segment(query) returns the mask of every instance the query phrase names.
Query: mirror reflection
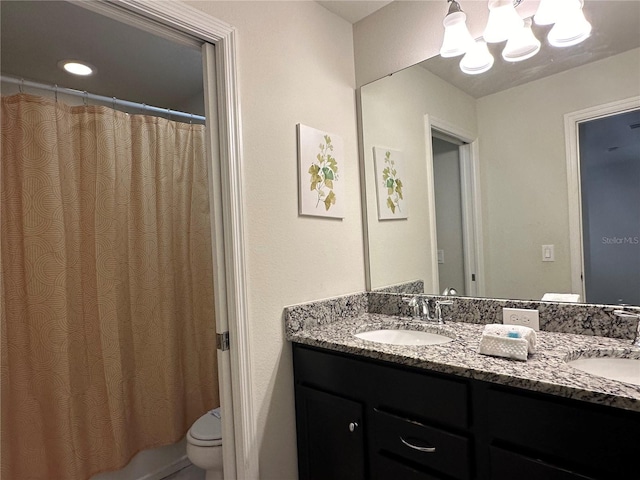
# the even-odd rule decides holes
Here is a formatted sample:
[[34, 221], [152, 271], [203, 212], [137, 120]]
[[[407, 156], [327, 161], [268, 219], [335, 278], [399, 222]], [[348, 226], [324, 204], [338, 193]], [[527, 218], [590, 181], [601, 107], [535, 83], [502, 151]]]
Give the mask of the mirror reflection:
[[[480, 75], [464, 75], [459, 67], [461, 57], [443, 58], [438, 56], [362, 87], [361, 106], [370, 288], [374, 289], [419, 279], [425, 281], [425, 293], [441, 293], [447, 288], [454, 288], [458, 294], [488, 297], [640, 305], [640, 108], [640, 8], [638, 2], [585, 2], [584, 13], [594, 28], [586, 42], [568, 49], [551, 47], [546, 39], [550, 26], [533, 27], [543, 46], [537, 56], [519, 63], [506, 63], [500, 58], [504, 43], [488, 44], [496, 60], [492, 69]], [[378, 196], [391, 194], [387, 179], [383, 179], [385, 153], [396, 159], [396, 172], [402, 172], [403, 214], [390, 218]]]

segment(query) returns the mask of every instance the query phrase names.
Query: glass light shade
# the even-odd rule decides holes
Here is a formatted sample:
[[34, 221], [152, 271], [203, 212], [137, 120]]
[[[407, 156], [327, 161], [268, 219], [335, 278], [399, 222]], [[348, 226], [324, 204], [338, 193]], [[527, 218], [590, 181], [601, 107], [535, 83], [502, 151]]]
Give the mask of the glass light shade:
[[516, 31], [522, 27], [523, 21], [516, 11], [512, 0], [491, 0], [489, 3], [489, 18], [483, 36], [485, 41], [491, 43], [497, 43], [507, 40]]
[[524, 21], [524, 26], [512, 35], [509, 39], [502, 53], [504, 60], [511, 62], [519, 62], [530, 58], [537, 54], [541, 47], [541, 43], [535, 36], [532, 31], [531, 27], [532, 23], [530, 18]]
[[534, 20], [537, 25], [550, 25], [556, 22], [558, 15], [558, 6], [565, 1], [563, 0], [541, 0], [535, 15], [534, 16]]
[[581, 2], [577, 1], [571, 3], [571, 8], [568, 8], [557, 21], [548, 34], [548, 40], [551, 45], [557, 47], [569, 47], [580, 43], [589, 37], [592, 29], [591, 25], [586, 19], [582, 10]]
[[466, 25], [466, 14], [460, 11], [448, 14], [443, 21], [445, 29], [444, 37], [442, 46], [440, 50], [440, 55], [445, 58], [458, 56], [464, 54], [473, 45], [474, 41]]
[[481, 40], [477, 40], [461, 60], [460, 67], [463, 72], [471, 75], [484, 73], [490, 69], [493, 65], [494, 59], [488, 49], [486, 42]]

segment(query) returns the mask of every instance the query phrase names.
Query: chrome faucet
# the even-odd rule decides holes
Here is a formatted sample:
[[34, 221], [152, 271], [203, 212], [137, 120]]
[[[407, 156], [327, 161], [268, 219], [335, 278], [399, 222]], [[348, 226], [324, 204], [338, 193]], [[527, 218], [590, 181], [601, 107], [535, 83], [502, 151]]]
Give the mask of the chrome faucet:
[[632, 344], [635, 347], [640, 347], [640, 313], [634, 313], [629, 311], [621, 310], [616, 310], [612, 313], [620, 318], [631, 319], [635, 318], [638, 322], [636, 328], [635, 335]]
[[428, 300], [417, 295], [413, 297], [403, 297], [403, 301], [405, 301], [411, 309], [411, 316], [420, 319], [429, 318]]
[[[436, 300], [424, 298], [417, 295], [413, 297], [403, 297], [403, 301], [407, 302], [409, 307], [411, 307], [412, 317], [431, 322], [436, 322], [439, 324], [445, 324], [444, 320], [442, 316], [442, 305], [452, 305], [454, 301], [448, 300]], [[435, 317], [430, 316], [432, 311], [435, 312]]]
[[442, 317], [442, 305], [446, 306], [453, 305], [454, 302], [450, 300], [436, 300], [435, 303], [436, 319], [435, 319], [439, 324], [443, 324], [445, 323]]

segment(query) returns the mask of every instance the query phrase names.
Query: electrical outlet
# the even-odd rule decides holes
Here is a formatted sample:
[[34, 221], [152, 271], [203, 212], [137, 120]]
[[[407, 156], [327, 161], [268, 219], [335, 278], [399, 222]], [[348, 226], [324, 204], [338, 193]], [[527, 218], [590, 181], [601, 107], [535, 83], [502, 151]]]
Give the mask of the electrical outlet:
[[529, 327], [537, 331], [539, 330], [539, 311], [536, 309], [503, 308], [503, 324], [524, 326]]

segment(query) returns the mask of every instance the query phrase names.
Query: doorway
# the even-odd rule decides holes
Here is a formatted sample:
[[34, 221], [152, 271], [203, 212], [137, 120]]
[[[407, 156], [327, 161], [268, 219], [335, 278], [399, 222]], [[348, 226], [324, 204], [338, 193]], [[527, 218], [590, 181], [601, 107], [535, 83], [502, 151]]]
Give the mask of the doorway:
[[[235, 56], [235, 31], [232, 27], [184, 4], [176, 5], [171, 2], [151, 2], [143, 0], [128, 0], [121, 2], [79, 2], [78, 4], [130, 24], [146, 23], [150, 29], [172, 30], [177, 37], [186, 35], [211, 44], [212, 48], [205, 49], [205, 92], [208, 121], [221, 125], [208, 127], [207, 151], [219, 153], [219, 161], [211, 164], [213, 216], [215, 242], [214, 261], [216, 317], [220, 332], [229, 329], [233, 341], [231, 350], [218, 351], [221, 383], [227, 386], [221, 394], [226, 414], [223, 421], [225, 471], [232, 477], [257, 478], [257, 456], [253, 450], [255, 431], [252, 409], [247, 326], [246, 287], [244, 273], [244, 243], [242, 205], [240, 129]], [[233, 404], [239, 405], [235, 410]]]
[[591, 303], [640, 305], [640, 109], [582, 122], [578, 126], [584, 274], [585, 300]]
[[454, 289], [458, 295], [466, 295], [465, 283], [463, 227], [462, 191], [459, 147], [465, 144], [453, 138], [446, 140], [438, 137], [444, 136], [434, 131], [432, 138], [435, 204], [436, 211], [439, 291]]
[[640, 245], [635, 243], [640, 234], [640, 213], [638, 196], [640, 151], [637, 141], [640, 135], [637, 116], [640, 109], [640, 97], [633, 97], [566, 114], [564, 120], [565, 126], [572, 292], [581, 294], [583, 300], [588, 303], [627, 304], [637, 305], [640, 301]]
[[474, 135], [444, 121], [424, 115], [427, 159], [427, 184], [429, 191], [429, 226], [431, 242], [431, 254], [433, 269], [431, 281], [434, 287], [432, 293], [441, 294], [447, 289], [454, 289], [456, 295], [479, 296], [484, 295], [481, 214], [478, 163], [478, 142]]

